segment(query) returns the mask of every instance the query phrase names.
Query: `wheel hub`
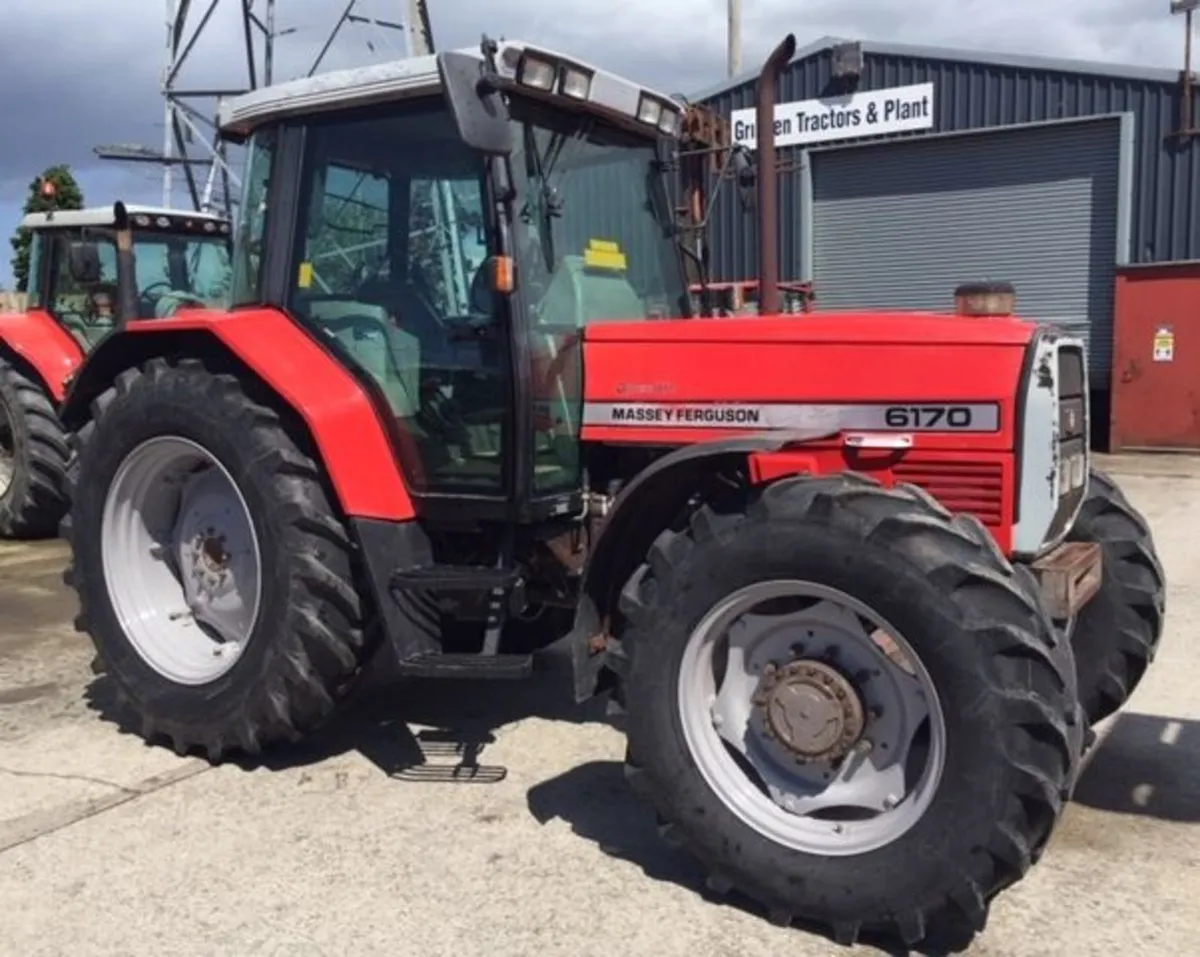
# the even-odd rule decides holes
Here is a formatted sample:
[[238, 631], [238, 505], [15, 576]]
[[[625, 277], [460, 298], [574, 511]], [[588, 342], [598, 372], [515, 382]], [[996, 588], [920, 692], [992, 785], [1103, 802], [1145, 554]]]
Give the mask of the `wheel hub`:
[[789, 751], [798, 763], [829, 762], [842, 758], [855, 746], [864, 731], [865, 715], [862, 700], [849, 680], [833, 667], [823, 662], [811, 660], [797, 660], [780, 667], [767, 666], [753, 700], [758, 710], [764, 733]]

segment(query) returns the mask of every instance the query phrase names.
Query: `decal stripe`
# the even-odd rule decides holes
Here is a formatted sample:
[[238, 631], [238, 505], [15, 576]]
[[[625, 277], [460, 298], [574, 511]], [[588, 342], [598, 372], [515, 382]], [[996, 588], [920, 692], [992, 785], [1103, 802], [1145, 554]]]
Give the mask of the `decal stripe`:
[[997, 403], [950, 403], [944, 402], [880, 404], [794, 404], [647, 402], [588, 402], [584, 404], [583, 424], [593, 426], [648, 427], [711, 429], [731, 428], [752, 430], [805, 429], [922, 432], [997, 432], [1000, 424], [1000, 409]]

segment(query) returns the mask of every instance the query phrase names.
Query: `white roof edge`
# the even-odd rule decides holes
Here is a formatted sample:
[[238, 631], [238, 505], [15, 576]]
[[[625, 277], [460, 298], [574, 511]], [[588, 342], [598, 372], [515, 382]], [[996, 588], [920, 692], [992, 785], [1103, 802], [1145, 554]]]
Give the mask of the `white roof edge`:
[[[34, 229], [51, 228], [68, 228], [86, 226], [110, 226], [115, 224], [114, 205], [86, 207], [79, 210], [60, 210], [27, 214], [21, 222], [22, 228]], [[142, 205], [127, 205], [126, 210], [130, 216], [138, 215], [184, 217], [225, 223], [226, 217], [216, 213]]]
[[[344, 110], [394, 100], [436, 95], [442, 88], [435, 54], [319, 74], [264, 87], [224, 101], [218, 110], [218, 126], [227, 135], [247, 136], [256, 126], [278, 119], [335, 109]], [[527, 49], [578, 65], [608, 79], [679, 105], [680, 99], [613, 73], [575, 56], [522, 40], [503, 40], [498, 42], [497, 67], [501, 75], [512, 76], [517, 53]], [[453, 51], [481, 59], [482, 55], [477, 46]]]
[[223, 132], [244, 135], [260, 124], [273, 119], [338, 107], [364, 106], [376, 102], [435, 93], [440, 86], [435, 54], [319, 74], [263, 87], [223, 102], [218, 110], [218, 124]]
[[[1131, 64], [1116, 64], [1099, 61], [1055, 57], [1046, 55], [1016, 54], [983, 49], [968, 49], [859, 39], [864, 54], [872, 54], [979, 64], [1020, 69], [1110, 77], [1127, 80], [1174, 84], [1179, 82], [1180, 70]], [[690, 96], [693, 102], [705, 101], [753, 82], [759, 74], [759, 69], [752, 69]], [[789, 64], [801, 61], [840, 43], [857, 42], [852, 38], [826, 35], [798, 49]]]

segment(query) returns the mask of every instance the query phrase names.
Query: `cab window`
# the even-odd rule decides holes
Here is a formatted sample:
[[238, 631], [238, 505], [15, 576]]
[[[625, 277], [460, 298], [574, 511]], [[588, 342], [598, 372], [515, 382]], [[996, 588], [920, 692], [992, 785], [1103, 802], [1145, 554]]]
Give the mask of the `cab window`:
[[117, 262], [116, 248], [112, 239], [101, 234], [88, 235], [87, 239], [96, 244], [101, 270], [100, 281], [88, 284], [78, 283], [69, 271], [69, 249], [74, 236], [65, 233], [54, 237], [54, 256], [50, 295], [49, 311], [66, 327], [85, 349], [89, 348], [112, 329], [115, 321]]
[[502, 451], [507, 445], [509, 393], [507, 343], [495, 326], [497, 313], [482, 265], [489, 251], [484, 219], [486, 184], [484, 158], [466, 147], [441, 99], [359, 115], [314, 120], [307, 133], [300, 200], [302, 225], [292, 266], [291, 309], [336, 342], [343, 354], [376, 384], [413, 444], [402, 456], [411, 486], [426, 492], [504, 495], [508, 471]]

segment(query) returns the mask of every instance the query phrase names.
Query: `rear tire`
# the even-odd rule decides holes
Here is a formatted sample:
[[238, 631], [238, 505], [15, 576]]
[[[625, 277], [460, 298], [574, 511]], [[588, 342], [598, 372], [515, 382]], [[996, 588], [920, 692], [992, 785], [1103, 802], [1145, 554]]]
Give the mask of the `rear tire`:
[[[122, 705], [138, 717], [137, 729], [146, 740], [166, 738], [180, 755], [199, 748], [213, 762], [236, 750], [253, 754], [280, 741], [295, 741], [326, 721], [346, 694], [366, 655], [362, 602], [355, 587], [351, 540], [324, 490], [319, 465], [303, 452], [274, 411], [250, 398], [234, 376], [210, 373], [196, 360], [171, 366], [159, 358], [125, 373], [93, 404], [93, 417], [76, 438], [78, 457], [71, 474], [73, 509], [63, 528], [74, 553], [66, 578], [78, 594], [82, 612], [76, 626], [90, 634], [97, 652], [97, 669], [111, 677]], [[113, 561], [113, 539], [133, 535], [153, 521], [149, 494], [146, 511], [127, 505], [119, 512], [109, 489], [136, 488], [121, 479], [152, 440], [200, 449], [228, 476], [248, 517], [258, 563], [254, 579], [254, 612], [231, 667], [197, 672], [194, 659], [172, 680], [170, 646], [158, 658], [147, 650], [155, 639], [182, 642], [168, 608], [184, 604], [178, 580], [181, 563], [155, 565], [137, 553], [154, 549], [129, 548], [124, 563]], [[165, 573], [172, 584], [148, 599], [130, 581], [163, 582]], [[173, 478], [145, 473], [140, 484], [156, 489]], [[140, 601], [140, 614], [120, 616], [114, 605], [128, 609]], [[119, 502], [136, 504], [136, 492], [125, 491]], [[151, 617], [155, 627], [141, 629], [135, 622]], [[159, 554], [178, 555], [175, 541]]]
[[21, 539], [42, 539], [56, 537], [59, 523], [66, 510], [63, 485], [68, 459], [68, 443], [52, 402], [40, 385], [0, 357], [0, 538]]
[[1077, 616], [1071, 634], [1078, 676], [1079, 696], [1090, 722], [1095, 723], [1118, 711], [1135, 691], [1154, 657], [1161, 638], [1165, 611], [1165, 577], [1147, 521], [1127, 500], [1117, 485], [1105, 473], [1092, 469], [1088, 491], [1067, 541], [1097, 543], [1102, 547], [1103, 577], [1101, 589]]
[[[701, 507], [682, 532], [664, 531], [623, 592], [622, 617], [610, 655], [628, 736], [627, 776], [660, 815], [660, 832], [701, 859], [714, 890], [736, 889], [760, 904], [777, 923], [798, 919], [825, 924], [839, 943], [852, 944], [863, 931], [898, 938], [906, 944], [961, 949], [984, 927], [993, 895], [1020, 879], [1039, 857], [1074, 786], [1084, 732], [1069, 645], [1053, 628], [1026, 569], [1009, 565], [985, 529], [971, 516], [952, 517], [926, 494], [909, 486], [889, 490], [861, 476], [782, 479], [725, 513]], [[929, 805], [914, 821], [912, 813], [890, 842], [862, 842], [859, 822], [817, 825], [846, 835], [847, 845], [806, 851], [751, 824], [750, 804], [773, 799], [747, 792], [740, 807], [713, 787], [710, 758], [690, 745], [680, 689], [699, 625], [729, 597], [762, 582], [805, 582], [868, 607], [907, 641], [938, 698], [946, 732], [942, 768]], [[820, 658], [821, 632], [789, 632], [793, 653]], [[865, 671], [843, 674], [865, 701]], [[897, 812], [895, 798], [889, 795], [878, 818]]]

